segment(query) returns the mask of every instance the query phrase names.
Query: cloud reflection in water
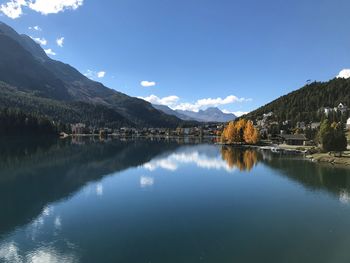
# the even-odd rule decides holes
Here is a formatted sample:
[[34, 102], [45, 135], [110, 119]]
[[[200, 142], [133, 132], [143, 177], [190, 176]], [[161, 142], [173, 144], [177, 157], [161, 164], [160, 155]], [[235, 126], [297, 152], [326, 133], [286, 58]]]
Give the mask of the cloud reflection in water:
[[219, 147], [212, 145], [201, 145], [193, 147], [184, 147], [177, 151], [169, 155], [154, 159], [142, 166], [144, 168], [152, 172], [158, 169], [164, 169], [170, 171], [175, 171], [182, 165], [189, 164], [193, 164], [200, 168], [205, 169], [225, 170], [227, 172], [233, 172], [238, 169], [241, 171], [246, 170], [250, 170], [257, 164], [258, 160], [256, 151], [252, 150], [238, 150], [231, 147]]

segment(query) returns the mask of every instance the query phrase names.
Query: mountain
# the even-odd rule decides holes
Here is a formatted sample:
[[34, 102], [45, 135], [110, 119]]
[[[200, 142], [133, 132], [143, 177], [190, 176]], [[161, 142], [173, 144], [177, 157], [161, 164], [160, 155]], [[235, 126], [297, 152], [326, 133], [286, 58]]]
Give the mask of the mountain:
[[161, 111], [169, 115], [171, 115], [175, 116], [180, 119], [190, 121], [196, 120], [188, 116], [177, 111], [173, 110], [169, 107], [164, 105], [161, 105], [153, 104], [153, 107], [160, 111]]
[[169, 115], [173, 115], [183, 120], [191, 121], [206, 122], [226, 122], [234, 120], [236, 117], [234, 114], [230, 113], [225, 113], [223, 112], [219, 109], [215, 107], [211, 107], [205, 110], [200, 110], [197, 112], [189, 111], [177, 110], [173, 110], [170, 108], [166, 106], [162, 105], [153, 105], [155, 108]]
[[322, 117], [323, 113], [319, 111], [321, 109], [325, 107], [329, 107], [333, 108], [337, 106], [341, 103], [345, 104], [346, 106], [350, 106], [350, 79], [336, 78], [326, 82], [315, 82], [307, 85], [299, 89], [281, 97], [257, 109], [242, 117], [243, 118], [247, 118], [255, 120], [262, 117], [262, 115], [273, 111], [276, 121], [281, 122], [287, 120], [291, 120], [293, 124], [299, 121], [319, 121]]
[[105, 86], [86, 77], [70, 65], [49, 58], [39, 44], [26, 35], [21, 35], [4, 23], [0, 22], [0, 107], [14, 107], [46, 116], [55, 121], [64, 121], [69, 123], [80, 122], [92, 123], [102, 125], [113, 123], [115, 125], [166, 127], [175, 127], [183, 121], [174, 116], [170, 116], [153, 108], [151, 104], [143, 100], [131, 97]]

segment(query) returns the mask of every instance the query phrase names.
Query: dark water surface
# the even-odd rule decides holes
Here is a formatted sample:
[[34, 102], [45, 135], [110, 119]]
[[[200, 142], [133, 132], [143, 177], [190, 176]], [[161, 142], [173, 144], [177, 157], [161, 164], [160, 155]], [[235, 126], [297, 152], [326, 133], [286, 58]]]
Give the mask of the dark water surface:
[[210, 262], [214, 263], [237, 262], [295, 262], [299, 263], [308, 262], [350, 262], [350, 170], [319, 165], [295, 157], [281, 156], [257, 151], [237, 149], [206, 144], [185, 144], [173, 141], [163, 142], [146, 140], [97, 142], [85, 141], [28, 141], [0, 140], [0, 262], [86, 262], [155, 263]]

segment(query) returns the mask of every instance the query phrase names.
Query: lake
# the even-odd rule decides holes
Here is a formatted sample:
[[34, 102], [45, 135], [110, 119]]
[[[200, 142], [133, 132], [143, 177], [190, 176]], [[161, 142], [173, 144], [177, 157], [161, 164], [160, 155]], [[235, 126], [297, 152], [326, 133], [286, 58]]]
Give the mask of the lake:
[[24, 140], [0, 140], [0, 262], [105, 262], [156, 263], [211, 262], [215, 263], [236, 262], [318, 262], [350, 262], [350, 170], [316, 164], [297, 156], [276, 155], [269, 152], [218, 146], [211, 144], [186, 141], [144, 140], [129, 141], [113, 140], [103, 142], [90, 140]]

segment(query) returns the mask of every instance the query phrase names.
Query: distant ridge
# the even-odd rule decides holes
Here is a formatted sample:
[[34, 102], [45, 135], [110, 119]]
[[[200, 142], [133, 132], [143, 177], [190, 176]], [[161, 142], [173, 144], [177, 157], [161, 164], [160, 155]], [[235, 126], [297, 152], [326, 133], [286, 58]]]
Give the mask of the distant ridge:
[[219, 109], [215, 107], [211, 107], [205, 110], [201, 110], [197, 112], [190, 111], [174, 110], [166, 106], [162, 105], [153, 105], [156, 109], [160, 110], [169, 115], [173, 115], [183, 120], [203, 122], [226, 122], [231, 121], [237, 118], [238, 117], [231, 113], [225, 113], [223, 112]]

